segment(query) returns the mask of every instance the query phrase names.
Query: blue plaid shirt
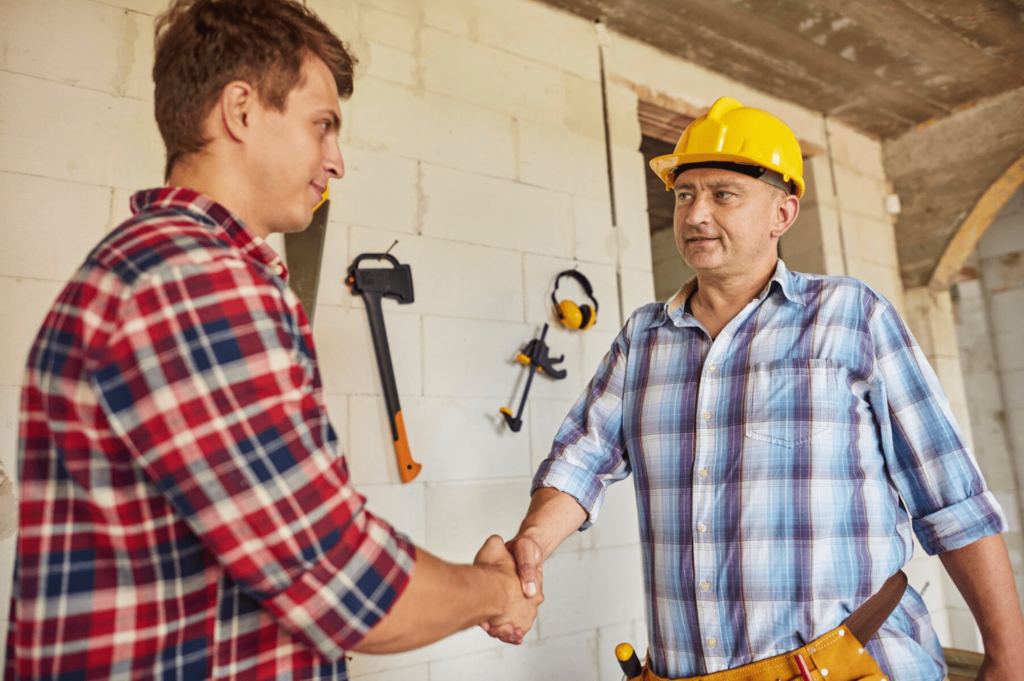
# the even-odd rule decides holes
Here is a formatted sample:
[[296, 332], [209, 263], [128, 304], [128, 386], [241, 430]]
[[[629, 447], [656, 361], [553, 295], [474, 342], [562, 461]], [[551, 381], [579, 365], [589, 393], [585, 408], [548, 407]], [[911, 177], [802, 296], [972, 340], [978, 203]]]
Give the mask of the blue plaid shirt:
[[[582, 530], [597, 518], [607, 486], [633, 473], [638, 505], [652, 671], [667, 678], [708, 674], [788, 652], [836, 627], [912, 557], [912, 529], [929, 555], [954, 549], [1005, 529], [1005, 520], [957, 426], [936, 377], [910, 333], [890, 303], [856, 279], [790, 273], [780, 259], [773, 280], [713, 339], [682, 303], [697, 286], [693, 279], [667, 304], [649, 304], [635, 311], [557, 434], [552, 452], [537, 472], [533, 487], [552, 487], [573, 495], [590, 515]], [[942, 679], [945, 671], [941, 650], [920, 595], [911, 588], [867, 648], [890, 678], [901, 681]]]

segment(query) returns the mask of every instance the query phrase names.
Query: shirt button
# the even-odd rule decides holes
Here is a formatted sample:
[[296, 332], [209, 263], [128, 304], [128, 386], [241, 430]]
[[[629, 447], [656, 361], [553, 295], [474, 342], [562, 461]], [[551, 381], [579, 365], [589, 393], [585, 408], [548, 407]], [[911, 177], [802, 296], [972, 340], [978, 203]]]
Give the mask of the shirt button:
[[281, 263], [275, 263], [272, 268], [274, 273], [278, 276], [282, 276], [284, 269]]
[[707, 591], [710, 587], [709, 582], [705, 581], [702, 581], [700, 585], [701, 590], [703, 591]]
[[713, 637], [711, 637], [707, 639], [707, 643], [709, 647], [713, 647], [712, 648], [717, 646], [717, 640]]
[[708, 371], [710, 372], [714, 372], [716, 369], [716, 365], [713, 363], [708, 365]]
[[707, 529], [705, 524], [701, 523], [699, 524], [698, 524], [697, 528], [699, 532], [704, 533]]
[[708, 475], [708, 469], [706, 468], [701, 468], [699, 472], [699, 476], [705, 479]]
[[706, 411], [702, 413], [702, 417], [704, 420], [708, 420], [711, 418], [711, 414]]

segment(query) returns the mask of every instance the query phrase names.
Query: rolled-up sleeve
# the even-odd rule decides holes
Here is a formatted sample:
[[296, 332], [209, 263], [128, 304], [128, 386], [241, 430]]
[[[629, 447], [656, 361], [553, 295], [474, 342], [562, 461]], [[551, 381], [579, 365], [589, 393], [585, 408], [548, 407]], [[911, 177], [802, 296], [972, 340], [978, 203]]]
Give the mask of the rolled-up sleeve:
[[883, 449], [891, 476], [913, 519], [914, 531], [926, 552], [932, 555], [965, 546], [982, 537], [1006, 531], [1006, 521], [1000, 506], [988, 489], [975, 459], [958, 427], [937, 377], [909, 331], [892, 306], [880, 300], [871, 315], [870, 326], [875, 357], [873, 388], [881, 408], [877, 409]]
[[598, 517], [607, 487], [611, 484], [627, 477], [631, 470], [625, 448], [622, 428], [623, 398], [628, 352], [627, 341], [632, 324], [632, 319], [616, 338], [592, 379], [563, 422], [556, 435], [551, 452], [539, 467], [534, 477], [531, 493], [541, 487], [550, 487], [571, 495], [589, 514], [581, 529], [588, 529]]
[[103, 356], [93, 358], [91, 377], [104, 413], [150, 480], [230, 576], [284, 626], [329, 660], [338, 660], [383, 617], [405, 588], [415, 561], [415, 549], [407, 539], [365, 509], [365, 500], [348, 483], [348, 472], [322, 406], [312, 350], [306, 347], [295, 314], [279, 287], [241, 260], [226, 259], [210, 263], [167, 266], [150, 272], [126, 294]]

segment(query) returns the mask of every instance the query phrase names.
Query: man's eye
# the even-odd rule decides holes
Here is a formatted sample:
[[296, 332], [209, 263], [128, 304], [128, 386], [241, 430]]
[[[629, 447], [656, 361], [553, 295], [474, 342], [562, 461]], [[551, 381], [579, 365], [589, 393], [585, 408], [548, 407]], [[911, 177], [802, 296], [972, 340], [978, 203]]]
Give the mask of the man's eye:
[[686, 201], [692, 199], [692, 195], [688, 192], [677, 192], [676, 197], [677, 202]]
[[716, 193], [716, 198], [721, 199], [726, 199], [731, 198], [732, 195], [731, 192], [725, 191], [719, 191], [717, 192]]

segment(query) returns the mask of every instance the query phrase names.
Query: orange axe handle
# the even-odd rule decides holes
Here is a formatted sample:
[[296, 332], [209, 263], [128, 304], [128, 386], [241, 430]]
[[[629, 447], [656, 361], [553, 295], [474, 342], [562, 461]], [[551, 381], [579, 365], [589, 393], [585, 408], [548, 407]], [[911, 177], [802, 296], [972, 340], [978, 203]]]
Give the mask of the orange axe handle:
[[394, 416], [394, 423], [396, 432], [395, 447], [399, 473], [402, 483], [407, 483], [414, 479], [421, 472], [422, 465], [413, 461], [410, 450], [405, 430], [402, 412], [399, 409]]

